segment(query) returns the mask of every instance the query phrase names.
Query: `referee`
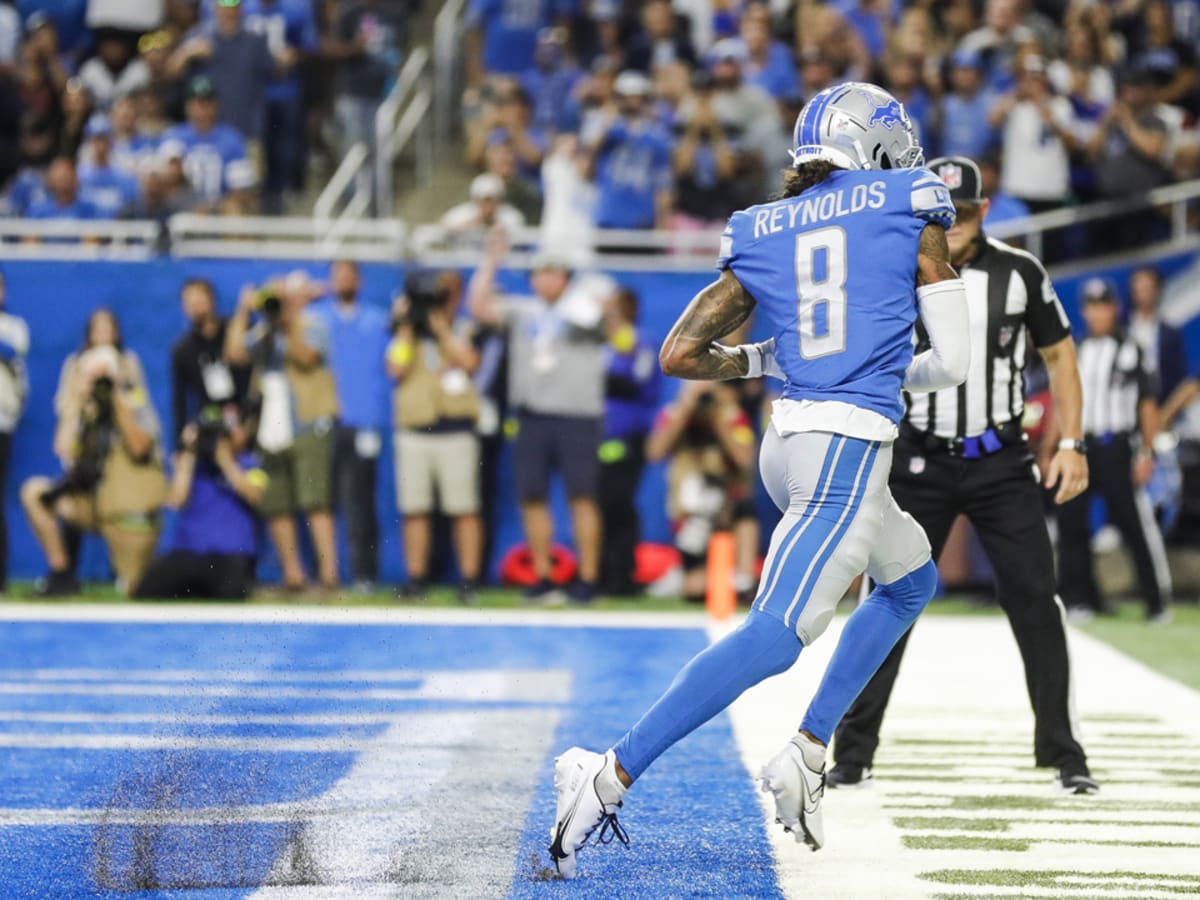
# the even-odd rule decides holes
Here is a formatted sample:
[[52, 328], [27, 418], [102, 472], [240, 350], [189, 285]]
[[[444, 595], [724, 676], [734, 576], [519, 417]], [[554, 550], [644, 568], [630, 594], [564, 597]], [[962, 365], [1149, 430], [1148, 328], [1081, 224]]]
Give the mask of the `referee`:
[[[1119, 328], [1115, 289], [1102, 279], [1090, 279], [1083, 288], [1083, 311], [1089, 334], [1078, 347], [1079, 367], [1084, 387], [1083, 420], [1089, 465], [1096, 476], [1091, 489], [1062, 507], [1059, 513], [1059, 592], [1069, 609], [1087, 616], [1102, 609], [1093, 571], [1090, 545], [1090, 496], [1095, 493], [1103, 496], [1110, 521], [1116, 526], [1133, 558], [1148, 620], [1164, 624], [1171, 619], [1164, 599], [1170, 592], [1170, 578], [1161, 534], [1143, 488], [1153, 469], [1152, 445], [1159, 426], [1155, 385], [1146, 371], [1138, 344]], [[1140, 442], [1135, 452], [1134, 433], [1140, 433]]]
[[[1087, 489], [1088, 471], [1080, 423], [1081, 387], [1068, 320], [1043, 266], [1032, 255], [985, 236], [981, 228], [989, 203], [982, 197], [980, 171], [970, 159], [949, 156], [929, 164], [950, 189], [958, 219], [947, 235], [953, 263], [965, 280], [972, 346], [969, 373], [963, 385], [929, 394], [906, 395], [907, 412], [895, 444], [890, 486], [897, 503], [922, 525], [937, 559], [958, 514], [966, 515], [977, 532], [995, 571], [1000, 605], [1007, 614], [1024, 663], [1027, 686], [1035, 714], [1035, 759], [1038, 766], [1057, 768], [1061, 787], [1078, 795], [1097, 792], [1072, 722], [1070, 673], [1062, 611], [1055, 597], [1054, 564], [1036, 468], [1021, 429], [1027, 330], [1045, 360], [1063, 436], [1046, 474], [1046, 486], [1057, 487], [1056, 502], [1065, 503]], [[856, 786], [869, 779], [880, 728], [907, 641], [906, 633], [855, 702], [836, 731], [834, 765], [827, 778], [830, 787]], [[928, 344], [918, 325], [918, 351]]]

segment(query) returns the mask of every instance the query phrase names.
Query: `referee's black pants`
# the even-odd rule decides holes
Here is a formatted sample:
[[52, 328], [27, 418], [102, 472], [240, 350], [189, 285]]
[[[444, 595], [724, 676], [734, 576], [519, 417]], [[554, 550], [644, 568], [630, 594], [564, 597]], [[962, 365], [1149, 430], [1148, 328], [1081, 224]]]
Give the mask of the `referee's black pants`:
[[[1031, 455], [1025, 446], [1006, 447], [991, 455], [971, 460], [941, 452], [928, 454], [917, 444], [903, 437], [895, 443], [890, 488], [899, 506], [912, 515], [927, 533], [935, 560], [939, 557], [956, 516], [963, 513], [972, 523], [995, 571], [999, 604], [1009, 619], [1024, 665], [1026, 682], [1035, 717], [1035, 764], [1050, 767], [1074, 767], [1085, 763], [1085, 755], [1072, 730], [1070, 708], [1070, 672], [1062, 610], [1056, 601], [1053, 552], [1042, 512], [1042, 498]], [[835, 732], [835, 763], [870, 767], [879, 741], [879, 732], [910, 632], [905, 634], [851, 707]]]
[[[1105, 441], [1099, 438], [1088, 438], [1089, 490], [1060, 507], [1058, 512], [1059, 536], [1059, 594], [1068, 607], [1084, 607], [1100, 612], [1102, 605], [1094, 574], [1090, 542], [1090, 499], [1098, 494], [1104, 499], [1109, 519], [1118, 529], [1134, 563], [1140, 589], [1150, 615], [1163, 611], [1166, 573], [1160, 574], [1159, 568], [1165, 568], [1165, 552], [1153, 513], [1144, 497], [1140, 498], [1132, 480], [1133, 453], [1128, 434], [1116, 434]], [[1152, 540], [1158, 557], [1158, 566], [1151, 548]]]

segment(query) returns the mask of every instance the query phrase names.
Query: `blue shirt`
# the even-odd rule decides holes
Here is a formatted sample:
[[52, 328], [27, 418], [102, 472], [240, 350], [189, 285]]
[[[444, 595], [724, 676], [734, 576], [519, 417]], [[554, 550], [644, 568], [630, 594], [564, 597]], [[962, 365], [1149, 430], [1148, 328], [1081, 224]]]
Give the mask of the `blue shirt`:
[[902, 378], [913, 354], [913, 328], [917, 313], [915, 285], [919, 237], [926, 224], [952, 225], [955, 213], [948, 189], [929, 169], [893, 170], [835, 171], [826, 181], [793, 198], [763, 204], [734, 214], [723, 236], [718, 268], [729, 268], [757, 302], [773, 332], [777, 361], [787, 377], [783, 397], [796, 400], [839, 401], [876, 412], [898, 424], [904, 411], [901, 395]]
[[[236, 492], [215, 465], [197, 460], [190, 494], [186, 503], [177, 514], [173, 545], [173, 549], [200, 554], [218, 554], [252, 556], [257, 554], [257, 522], [255, 512]], [[247, 453], [238, 458], [238, 463], [245, 470], [259, 467], [260, 463], [256, 455]]]
[[385, 369], [385, 357], [388, 340], [388, 317], [383, 309], [358, 301], [347, 312], [335, 299], [325, 299], [313, 305], [311, 313], [326, 324], [330, 337], [329, 364], [336, 382], [339, 407], [339, 418], [342, 424], [357, 429], [382, 430], [387, 423], [389, 386]]
[[533, 66], [538, 30], [550, 24], [557, 5], [549, 0], [471, 0], [467, 13], [467, 28], [483, 28], [483, 58], [485, 70], [490, 73], [518, 74]]
[[136, 204], [140, 195], [139, 185], [135, 176], [127, 171], [109, 166], [101, 168], [92, 164], [79, 167], [80, 196], [91, 203], [107, 217], [118, 217], [132, 209]]
[[535, 66], [525, 71], [521, 77], [521, 83], [533, 102], [532, 125], [550, 132], [563, 132], [572, 130], [578, 126], [578, 117], [572, 102], [572, 93], [581, 76], [580, 70], [572, 65], [566, 65], [548, 72]]
[[[289, 47], [305, 54], [316, 52], [319, 45], [319, 38], [310, 0], [277, 0], [272, 4], [262, 0], [244, 0], [242, 5], [246, 30], [264, 36], [271, 54], [278, 54]], [[301, 87], [299, 67], [293, 67], [291, 71], [275, 77], [266, 87], [266, 99], [270, 102], [284, 102], [298, 97]]]
[[210, 201], [220, 199], [227, 191], [225, 173], [228, 163], [245, 158], [245, 141], [233, 126], [218, 123], [208, 134], [200, 134], [191, 124], [185, 123], [168, 130], [163, 137], [163, 142], [171, 140], [178, 141], [184, 145], [184, 169], [191, 187], [202, 198]]
[[614, 124], [602, 142], [598, 152], [596, 177], [597, 197], [595, 221], [600, 228], [654, 228], [656, 217], [655, 197], [659, 191], [670, 189], [673, 179], [670, 137], [658, 123], [643, 121], [632, 123], [621, 120]]
[[744, 80], [760, 87], [777, 99], [796, 93], [799, 84], [796, 69], [790, 49], [785, 44], [774, 40], [768, 47], [766, 63], [760, 68], [756, 68], [753, 62], [747, 62], [743, 69]]
[[86, 220], [112, 218], [111, 216], [99, 209], [91, 202], [83, 197], [82, 192], [73, 203], [63, 205], [58, 203], [54, 198], [47, 194], [32, 203], [25, 213], [25, 218], [36, 219], [71, 219]]
[[23, 23], [35, 12], [44, 12], [53, 22], [57, 30], [59, 47], [62, 52], [69, 53], [87, 47], [92, 39], [86, 24], [86, 16], [88, 0], [18, 0], [16, 5]]
[[988, 112], [996, 99], [989, 91], [979, 90], [973, 98], [965, 98], [953, 93], [947, 95], [943, 102], [943, 129], [939, 150], [940, 155], [960, 155], [972, 159], [979, 159], [992, 147], [996, 138], [995, 131], [988, 121]]
[[610, 344], [607, 349], [606, 398], [606, 439], [622, 439], [649, 434], [653, 426], [661, 391], [661, 377], [657, 348], [637, 334], [633, 348], [622, 353]]
[[17, 216], [24, 216], [27, 210], [46, 197], [43, 176], [38, 170], [29, 168], [21, 170], [14, 179], [9, 189], [8, 198], [8, 206], [11, 214]]
[[994, 225], [1001, 222], [1025, 217], [1030, 215], [1030, 210], [1024, 202], [1012, 196], [1002, 193], [998, 193], [989, 198], [989, 207], [986, 219], [988, 225]]

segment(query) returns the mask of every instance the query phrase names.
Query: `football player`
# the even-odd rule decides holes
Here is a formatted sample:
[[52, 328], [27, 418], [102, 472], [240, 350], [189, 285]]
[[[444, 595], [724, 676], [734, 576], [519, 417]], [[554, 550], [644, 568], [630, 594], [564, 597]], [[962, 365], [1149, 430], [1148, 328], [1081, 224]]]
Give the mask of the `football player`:
[[[756, 599], [743, 625], [690, 660], [664, 694], [614, 747], [602, 754], [571, 747], [556, 760], [557, 810], [550, 853], [561, 876], [574, 877], [579, 850], [594, 832], [627, 840], [615, 817], [626, 791], [662, 752], [731, 704], [745, 689], [787, 669], [826, 628], [851, 581], [865, 569], [878, 586], [850, 618], [798, 732], [762, 770], [762, 788], [773, 793], [778, 821], [816, 851], [824, 842], [821, 812], [827, 742], [848, 707], [931, 597], [938, 578], [925, 534], [912, 518], [898, 508], [887, 487], [893, 443], [903, 411], [901, 390], [930, 391], [962, 383], [969, 363], [965, 289], [951, 265], [945, 232], [954, 222], [954, 206], [945, 184], [926, 168], [908, 116], [899, 101], [873, 84], [849, 83], [822, 90], [805, 105], [795, 125], [792, 159], [782, 198], [733, 214], [722, 240], [718, 278], [691, 300], [660, 351], [664, 372], [684, 379], [719, 380], [775, 375], [785, 382], [759, 455], [762, 478], [783, 515], [772, 537]], [[767, 342], [728, 347], [716, 342], [743, 323], [757, 304], [774, 332]], [[932, 346], [914, 357], [912, 337], [919, 310]]]

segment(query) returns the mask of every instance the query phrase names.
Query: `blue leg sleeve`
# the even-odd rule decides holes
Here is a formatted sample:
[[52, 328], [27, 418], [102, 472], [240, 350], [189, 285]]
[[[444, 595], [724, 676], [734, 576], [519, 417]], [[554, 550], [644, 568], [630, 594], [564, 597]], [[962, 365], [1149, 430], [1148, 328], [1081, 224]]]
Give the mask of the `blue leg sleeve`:
[[910, 627], [932, 597], [937, 585], [937, 568], [931, 559], [923, 566], [891, 584], [877, 586], [867, 599], [849, 617], [819, 688], [806, 713], [800, 728], [827, 744], [836, 727], [850, 706], [887, 657], [898, 640]]
[[668, 689], [613, 749], [622, 767], [633, 779], [638, 778], [653, 761], [676, 742], [722, 711], [748, 688], [771, 676], [787, 670], [797, 659], [802, 646], [797, 635], [773, 616], [752, 611], [741, 627], [695, 656], [678, 674]]

